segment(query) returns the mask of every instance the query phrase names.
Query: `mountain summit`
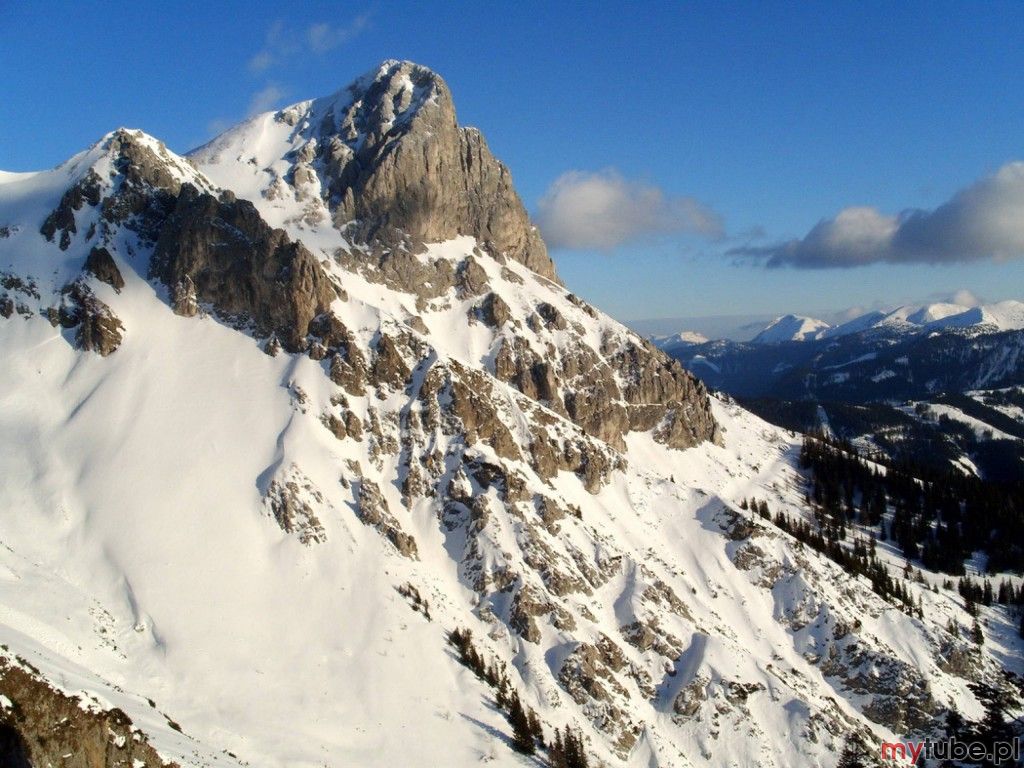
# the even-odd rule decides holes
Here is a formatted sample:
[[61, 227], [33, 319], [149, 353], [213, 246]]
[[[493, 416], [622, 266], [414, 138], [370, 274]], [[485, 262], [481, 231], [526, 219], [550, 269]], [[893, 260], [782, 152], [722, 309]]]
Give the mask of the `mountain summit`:
[[828, 323], [814, 318], [790, 314], [776, 318], [771, 322], [753, 338], [752, 343], [757, 344], [771, 344], [792, 341], [805, 341], [818, 338], [831, 327]]
[[513, 258], [544, 277], [558, 281], [544, 244], [515, 191], [508, 168], [494, 158], [479, 130], [459, 126], [450, 90], [442, 78], [424, 66], [405, 61], [387, 61], [335, 94], [260, 115], [229, 131], [188, 155], [213, 181], [246, 196], [303, 203], [303, 216], [310, 222], [328, 219], [357, 242], [377, 241], [414, 247], [463, 235], [471, 236], [497, 255]]
[[[968, 636], [974, 617], [934, 573], [913, 581], [881, 542], [871, 581], [849, 571], [793, 533], [816, 526], [797, 438], [713, 394], [676, 361], [563, 287], [503, 168], [475, 130], [459, 127], [444, 81], [422, 66], [390, 61], [337, 94], [255, 117], [183, 158], [142, 132], [120, 129], [53, 171], [0, 175], [0, 433], [8, 449], [0, 452], [0, 763], [118, 768], [171, 764], [184, 768], [524, 764], [520, 754], [565, 740], [607, 766], [834, 765], [851, 732], [868, 741], [935, 732], [953, 712], [981, 712], [969, 682], [1001, 685], [1000, 660], [1021, 655], [1003, 613], [979, 606], [989, 636], [982, 648]], [[848, 552], [833, 531], [831, 552]]]

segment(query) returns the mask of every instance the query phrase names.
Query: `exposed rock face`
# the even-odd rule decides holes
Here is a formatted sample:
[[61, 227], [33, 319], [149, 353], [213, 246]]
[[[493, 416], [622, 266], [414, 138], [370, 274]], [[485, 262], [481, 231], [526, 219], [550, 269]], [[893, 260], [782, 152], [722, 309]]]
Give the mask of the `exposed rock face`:
[[94, 206], [99, 203], [101, 191], [101, 180], [94, 172], [90, 172], [65, 192], [57, 208], [52, 211], [43, 223], [40, 232], [47, 240], [52, 241], [60, 231], [59, 243], [61, 250], [66, 250], [71, 245], [71, 236], [78, 233], [75, 214], [86, 202]]
[[627, 755], [639, 736], [640, 726], [632, 722], [623, 708], [624, 701], [628, 701], [628, 693], [617, 676], [627, 664], [620, 649], [608, 638], [603, 635], [597, 644], [580, 643], [574, 651], [566, 657], [559, 674], [559, 681], [574, 700], [582, 706], [597, 727], [613, 739], [613, 748], [622, 758]]
[[[303, 140], [288, 155], [290, 170], [273, 181], [263, 194], [269, 198], [280, 196], [280, 189], [290, 186], [297, 201], [312, 202], [330, 214], [335, 224], [358, 242], [384, 244], [390, 258], [400, 258], [401, 245], [416, 249], [421, 243], [445, 241], [459, 235], [472, 235], [495, 256], [512, 258], [546, 278], [557, 281], [556, 272], [537, 229], [531, 224], [504, 165], [494, 158], [478, 130], [458, 126], [450, 89], [441, 77], [424, 67], [410, 62], [388, 61], [334, 95], [288, 108], [275, 115], [278, 121], [294, 127]], [[217, 140], [192, 154], [197, 164], [216, 162]]]
[[625, 344], [612, 358], [612, 364], [620, 380], [624, 382], [622, 393], [627, 404], [630, 430], [656, 429], [656, 438], [671, 448], [687, 448], [706, 440], [719, 441], [717, 425], [707, 406], [708, 398], [703, 384], [683, 369], [678, 362], [667, 357], [648, 342]]
[[133, 132], [122, 129], [115, 132], [108, 140], [107, 149], [119, 178], [112, 194], [102, 201], [102, 215], [105, 228], [124, 223], [146, 242], [154, 241], [181, 188], [182, 162], [172, 157], [161, 143], [152, 146]]
[[537, 333], [544, 338], [553, 338], [551, 329], [580, 337], [558, 349], [552, 344], [549, 354], [541, 356], [522, 338], [504, 338], [495, 357], [495, 376], [560, 414], [567, 416], [587, 432], [620, 450], [625, 448], [624, 435], [629, 432], [653, 430], [655, 439], [671, 448], [686, 449], [706, 440], [720, 442], [718, 427], [711, 413], [706, 388], [676, 361], [638, 338], [630, 337], [606, 340], [599, 351], [590, 347], [575, 329], [569, 329], [564, 319], [552, 312], [553, 307], [546, 310], [550, 321], [543, 321]]
[[118, 292], [124, 287], [124, 279], [111, 254], [105, 247], [99, 246], [91, 249], [84, 265], [84, 271], [93, 275], [99, 280], [111, 286]]
[[121, 345], [123, 327], [122, 323], [105, 303], [97, 299], [89, 287], [80, 279], [65, 287], [62, 292], [62, 302], [58, 312], [59, 322], [64, 328], [77, 328], [75, 339], [77, 347], [85, 351], [94, 351], [105, 357], [115, 351]]
[[365, 76], [348, 87], [345, 99], [337, 98], [321, 117], [316, 151], [334, 207], [334, 220], [341, 225], [354, 221], [354, 229], [365, 239], [393, 240], [400, 231], [421, 242], [443, 241], [460, 234], [473, 235], [495, 253], [509, 256], [549, 279], [558, 279], [545, 247], [515, 191], [507, 168], [493, 157], [479, 131], [458, 126], [451, 94], [445, 82], [429, 69], [409, 62], [387, 62], [372, 76]]
[[391, 542], [400, 554], [412, 559], [418, 559], [418, 550], [415, 539], [403, 531], [399, 523], [389, 511], [387, 503], [376, 484], [372, 481], [362, 477], [359, 481], [358, 496], [358, 506], [359, 514], [364, 523], [374, 527]]
[[184, 184], [172, 213], [160, 229], [150, 271], [169, 286], [175, 286], [175, 306], [183, 314], [194, 314], [192, 295], [200, 301], [209, 301], [222, 313], [253, 322], [261, 335], [277, 334], [284, 347], [291, 351], [302, 350], [311, 319], [328, 310], [338, 293], [306, 247], [290, 240], [284, 231], [269, 227], [250, 203], [226, 193], [219, 198]]
[[33, 768], [58, 765], [75, 768], [176, 768], [177, 763], [165, 763], [149, 744], [145, 735], [134, 726], [130, 718], [121, 710], [86, 709], [80, 699], [58, 691], [33, 672], [0, 657], [0, 694], [10, 701], [10, 706], [0, 706], [0, 764], [7, 768]]
[[265, 502], [274, 518], [283, 531], [296, 536], [301, 543], [308, 545], [326, 541], [326, 535], [322, 524], [311, 506], [310, 501], [322, 503], [322, 496], [296, 467], [291, 467], [286, 477], [271, 482], [265, 498]]
[[[40, 293], [35, 283], [31, 278], [27, 279], [6, 272], [0, 271], [0, 317], [9, 318], [16, 312], [21, 315], [27, 317], [32, 314], [32, 310], [27, 302], [39, 303]], [[56, 317], [56, 310], [51, 309], [52, 314]], [[51, 324], [56, 325], [55, 321], [51, 319]]]

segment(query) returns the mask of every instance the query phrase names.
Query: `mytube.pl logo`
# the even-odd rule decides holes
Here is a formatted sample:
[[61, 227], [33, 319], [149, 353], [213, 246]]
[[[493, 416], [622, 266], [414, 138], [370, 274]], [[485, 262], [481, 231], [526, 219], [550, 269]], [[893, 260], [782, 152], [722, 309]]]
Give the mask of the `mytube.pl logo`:
[[955, 738], [940, 740], [928, 740], [900, 742], [882, 742], [880, 756], [882, 760], [914, 765], [922, 758], [930, 760], [957, 760], [988, 761], [995, 765], [1014, 765], [1020, 759], [1021, 751], [1020, 739], [1016, 737], [1010, 740], [985, 743], [977, 741], [960, 741]]

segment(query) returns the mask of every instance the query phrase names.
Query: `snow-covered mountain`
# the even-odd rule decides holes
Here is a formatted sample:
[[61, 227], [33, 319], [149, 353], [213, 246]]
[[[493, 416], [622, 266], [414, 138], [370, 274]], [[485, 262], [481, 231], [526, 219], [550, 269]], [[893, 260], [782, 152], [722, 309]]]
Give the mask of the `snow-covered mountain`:
[[858, 333], [873, 332], [892, 333], [900, 335], [939, 332], [954, 329], [980, 334], [1024, 329], [1024, 302], [1010, 300], [976, 307], [970, 307], [948, 303], [936, 303], [921, 305], [906, 305], [887, 312], [871, 312], [825, 331], [820, 337], [831, 338]]
[[[513, 751], [504, 705], [513, 691], [536, 716], [547, 739], [564, 725], [579, 729], [592, 760], [611, 766], [833, 766], [851, 732], [870, 742], [939, 730], [950, 709], [977, 720], [983, 709], [968, 684], [1023, 666], [1021, 643], [1004, 610], [982, 607], [986, 644], [973, 644], [963, 600], [929, 572], [904, 586], [922, 610], [914, 617], [740, 503], [757, 496], [777, 512], [811, 520], [798, 463], [799, 439], [714, 396], [672, 359], [563, 287], [501, 164], [476, 130], [458, 126], [448, 86], [430, 69], [391, 60], [336, 94], [255, 117], [184, 158], [142, 132], [120, 129], [50, 172], [0, 175], [0, 434], [8, 449], [0, 453], [0, 722], [6, 754], [41, 765], [155, 766], [447, 766], [535, 764]], [[462, 665], [449, 637], [467, 628], [493, 679]], [[903, 561], [880, 548], [898, 579]]]
[[708, 343], [709, 338], [699, 332], [691, 331], [683, 331], [678, 333], [667, 335], [652, 336], [651, 341], [657, 348], [670, 353], [673, 349]]
[[[965, 335], [979, 335], [1024, 329], [1024, 302], [1013, 300], [971, 307], [950, 303], [939, 303], [904, 305], [888, 311], [874, 310], [833, 326], [816, 318], [792, 314], [777, 317], [766, 324], [757, 323], [745, 326], [741, 329], [749, 334], [738, 338], [749, 338], [751, 344], [780, 344], [793, 341], [813, 341], [865, 333], [889, 338], [950, 331]], [[698, 333], [684, 331], [680, 333], [651, 336], [652, 343], [669, 352], [674, 348], [706, 343], [712, 339]]]
[[1024, 302], [1009, 300], [1001, 302], [973, 307], [949, 303], [934, 303], [919, 305], [905, 305], [889, 311], [872, 311], [835, 326], [814, 318], [792, 314], [779, 317], [768, 324], [751, 341], [755, 344], [773, 344], [794, 341], [808, 341], [865, 333], [905, 336], [954, 330], [976, 334], [982, 334], [1024, 329]]
[[752, 343], [759, 344], [773, 344], [791, 341], [804, 341], [819, 338], [832, 327], [824, 321], [809, 317], [790, 314], [775, 319], [768, 324], [753, 338]]

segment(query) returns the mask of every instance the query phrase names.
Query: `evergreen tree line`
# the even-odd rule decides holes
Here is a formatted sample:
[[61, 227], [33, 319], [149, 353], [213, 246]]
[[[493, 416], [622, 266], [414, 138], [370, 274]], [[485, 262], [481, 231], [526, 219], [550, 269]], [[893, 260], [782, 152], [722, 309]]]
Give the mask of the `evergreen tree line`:
[[995, 603], [1001, 605], [1013, 605], [1024, 606], [1024, 587], [1018, 589], [1008, 580], [1004, 578], [999, 584], [998, 589], [994, 589], [991, 580], [987, 579], [976, 581], [968, 575], [958, 580], [957, 588], [959, 593], [968, 605], [978, 605], [990, 606]]
[[[949, 710], [946, 719], [946, 735], [961, 742], [981, 742], [991, 752], [996, 743], [1005, 743], [1020, 735], [1020, 717], [1015, 715], [1020, 709], [1024, 694], [1024, 680], [1011, 672], [1003, 670], [1003, 685], [994, 685], [984, 682], [969, 683], [970, 688], [984, 708], [984, 714], [979, 721], [966, 721], [957, 711]], [[1002, 761], [999, 766], [1024, 766], [1024, 761]], [[986, 766], [996, 766], [995, 762], [984, 760], [979, 765]]]
[[[923, 607], [920, 595], [915, 602], [912, 592], [903, 580], [891, 577], [889, 569], [877, 556], [876, 537], [872, 534], [867, 540], [858, 535], [853, 538], [852, 548], [841, 544], [847, 537], [844, 527], [818, 515], [816, 524], [778, 512], [773, 517], [766, 501], [753, 498], [741, 502], [740, 507], [770, 521], [802, 543], [825, 555], [852, 574], [865, 576], [870, 582], [874, 592], [911, 615], [923, 618]], [[958, 580], [956, 586], [959, 593], [964, 599], [965, 609], [971, 616], [977, 617], [979, 604], [986, 606], [997, 604], [1016, 608], [1019, 613], [1019, 633], [1024, 639], [1024, 586], [1018, 588], [1005, 577], [995, 589], [989, 579], [978, 581], [966, 576]], [[975, 619], [971, 638], [980, 646], [984, 639], [980, 623]], [[909, 562], [903, 573], [904, 579], [909, 579], [914, 572]], [[954, 582], [946, 579], [943, 584], [944, 589], [953, 590]], [[916, 575], [918, 583], [927, 587], [919, 571]]]
[[[1024, 639], [1024, 587], [1016, 588], [1010, 581], [1003, 579], [1000, 583], [997, 591], [993, 589], [991, 581], [987, 579], [980, 582], [972, 579], [968, 576], [960, 579], [957, 585], [958, 592], [964, 599], [965, 610], [972, 616], [978, 616], [978, 605], [990, 606], [994, 603], [1005, 606], [1015, 606], [1019, 614], [1019, 622], [1018, 629], [1020, 636]], [[975, 637], [980, 632], [976, 621]], [[947, 582], [948, 588], [952, 587], [951, 583]]]
[[828, 522], [814, 524], [802, 518], [794, 519], [788, 515], [778, 512], [772, 516], [766, 502], [754, 499], [741, 502], [741, 508], [755, 510], [762, 518], [771, 520], [777, 527], [790, 534], [800, 542], [825, 555], [852, 574], [865, 576], [870, 582], [875, 593], [913, 615], [924, 616], [920, 597], [915, 601], [912, 592], [901, 579], [893, 578], [885, 564], [877, 557], [875, 539], [854, 538], [852, 549], [842, 543], [846, 536], [845, 528]]
[[535, 711], [523, 705], [518, 694], [511, 685], [504, 662], [486, 659], [477, 649], [473, 641], [471, 630], [456, 628], [449, 633], [448, 638], [450, 644], [456, 649], [460, 662], [495, 691], [495, 702], [503, 711], [513, 731], [512, 745], [515, 750], [526, 755], [535, 755], [539, 749], [547, 752], [546, 764], [550, 768], [589, 768], [589, 761], [586, 755], [581, 733], [566, 726], [563, 730], [556, 729], [550, 745], [545, 742], [543, 728]]
[[1024, 571], [1024, 479], [1005, 483], [987, 481], [952, 469], [944, 472], [908, 461], [892, 462], [875, 456], [868, 459], [849, 443], [817, 433], [805, 436], [800, 458], [802, 468], [813, 470], [808, 499], [843, 531], [852, 522], [877, 530], [879, 540], [892, 540], [908, 560], [920, 560], [926, 568], [955, 575], [964, 575], [964, 561], [979, 549], [986, 554], [989, 572]]

